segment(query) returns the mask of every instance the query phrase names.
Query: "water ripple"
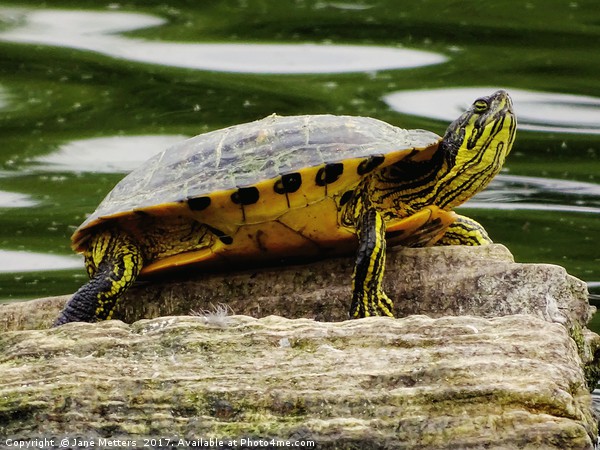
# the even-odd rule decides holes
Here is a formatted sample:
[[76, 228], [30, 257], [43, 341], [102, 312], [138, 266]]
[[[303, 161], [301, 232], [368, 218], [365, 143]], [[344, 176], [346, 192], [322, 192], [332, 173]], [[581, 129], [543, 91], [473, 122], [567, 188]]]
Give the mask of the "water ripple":
[[28, 195], [20, 193], [10, 192], [4, 191], [0, 191], [0, 208], [15, 208], [30, 207], [38, 205], [38, 202], [34, 200]]
[[0, 273], [7, 273], [59, 270], [79, 268], [83, 267], [81, 257], [75, 256], [62, 256], [24, 251], [16, 251], [0, 250]]
[[52, 172], [83, 172], [106, 173], [127, 173], [139, 166], [155, 154], [187, 138], [182, 135], [140, 135], [138, 136], [114, 136], [77, 140], [69, 142], [62, 146], [55, 152], [35, 158], [31, 167], [36, 170]]
[[[600, 134], [600, 98], [586, 96], [556, 93], [540, 92], [509, 88], [504, 88], [511, 94], [517, 114], [520, 130], [529, 130], [533, 131], [596, 134]], [[411, 90], [394, 92], [384, 96], [383, 100], [394, 110], [403, 114], [439, 119], [445, 122], [450, 122], [457, 118], [471, 103], [477, 97], [489, 94], [499, 88], [491, 87], [475, 87], [471, 88], [456, 88], [424, 90]]]
[[463, 206], [470, 208], [479, 208], [505, 210], [526, 210], [559, 211], [600, 214], [600, 185], [592, 183], [536, 177], [499, 174], [490, 184], [487, 189], [477, 194]]
[[115, 33], [162, 25], [167, 20], [146, 14], [114, 12], [9, 9], [0, 9], [0, 17], [12, 26], [0, 33], [0, 40], [15, 42], [60, 46], [92, 51], [127, 60], [171, 66], [205, 70], [247, 73], [269, 73], [282, 74], [359, 72], [410, 68], [442, 63], [448, 59], [444, 56], [436, 53], [414, 50], [379, 46], [318, 44], [237, 44], [215, 43], [207, 44], [162, 42], [138, 39], [119, 35]]

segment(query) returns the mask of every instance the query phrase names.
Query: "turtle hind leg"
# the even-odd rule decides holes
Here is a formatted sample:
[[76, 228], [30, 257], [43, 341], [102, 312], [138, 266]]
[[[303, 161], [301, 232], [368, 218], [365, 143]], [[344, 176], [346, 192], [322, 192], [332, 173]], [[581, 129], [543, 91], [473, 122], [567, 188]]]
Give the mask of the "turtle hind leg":
[[56, 320], [53, 326], [58, 326], [70, 322], [94, 322], [100, 320], [110, 319], [117, 303], [119, 298], [135, 280], [143, 265], [143, 259], [139, 248], [126, 234], [106, 231], [95, 236], [86, 254], [86, 267], [91, 279], [74, 294]]
[[385, 265], [385, 256], [386, 244], [385, 237], [386, 227], [382, 216], [374, 209], [368, 209], [361, 215], [357, 229], [359, 245], [353, 276], [353, 297], [349, 315], [354, 318], [378, 315], [384, 315], [393, 317], [393, 304], [382, 288], [382, 284]]
[[467, 245], [472, 246], [487, 245], [493, 242], [486, 231], [483, 226], [474, 220], [458, 214], [456, 219], [446, 230], [444, 234], [436, 243], [436, 245]]

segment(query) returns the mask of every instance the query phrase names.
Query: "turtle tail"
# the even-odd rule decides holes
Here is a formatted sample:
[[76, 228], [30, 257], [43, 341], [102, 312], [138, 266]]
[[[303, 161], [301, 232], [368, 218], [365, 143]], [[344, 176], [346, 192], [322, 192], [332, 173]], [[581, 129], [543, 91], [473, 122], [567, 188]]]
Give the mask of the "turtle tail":
[[143, 265], [143, 259], [140, 249], [130, 237], [123, 233], [112, 230], [107, 230], [95, 236], [85, 254], [87, 270], [90, 276], [90, 281], [84, 285], [74, 294], [52, 326], [57, 326], [71, 322], [92, 322], [110, 319], [121, 296], [135, 280]]

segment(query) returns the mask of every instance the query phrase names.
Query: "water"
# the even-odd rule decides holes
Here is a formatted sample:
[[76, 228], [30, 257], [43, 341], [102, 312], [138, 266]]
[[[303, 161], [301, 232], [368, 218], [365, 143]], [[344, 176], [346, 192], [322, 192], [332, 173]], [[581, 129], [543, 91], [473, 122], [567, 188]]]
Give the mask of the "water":
[[69, 251], [69, 236], [114, 185], [127, 172], [158, 151], [186, 137], [233, 124], [251, 121], [276, 112], [281, 115], [330, 113], [373, 116], [402, 127], [430, 129], [440, 134], [476, 97], [501, 87], [512, 93], [519, 122], [517, 140], [505, 168], [488, 189], [471, 199], [460, 211], [484, 223], [494, 240], [505, 244], [520, 262], [557, 263], [589, 283], [593, 302], [600, 297], [600, 259], [598, 252], [600, 201], [600, 11], [595, 1], [464, 2], [461, 7], [441, 1], [399, 2], [390, 0], [333, 2], [304, 0], [287, 2], [242, 0], [213, 2], [126, 3], [53, 1], [51, 9], [33, 1], [0, 2], [0, 297], [0, 302], [73, 292], [86, 278], [80, 257]]

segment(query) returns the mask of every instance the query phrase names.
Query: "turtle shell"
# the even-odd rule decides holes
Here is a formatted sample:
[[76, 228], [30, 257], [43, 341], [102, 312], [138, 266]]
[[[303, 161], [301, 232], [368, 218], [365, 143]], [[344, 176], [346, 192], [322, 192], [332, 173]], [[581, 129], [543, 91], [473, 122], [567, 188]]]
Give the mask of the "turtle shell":
[[122, 179], [72, 236], [74, 250], [85, 250], [85, 242], [99, 224], [126, 219], [137, 212], [160, 216], [191, 215], [198, 221], [227, 233], [235, 233], [240, 226], [263, 223], [275, 220], [287, 211], [308, 206], [326, 197], [340, 199], [372, 170], [389, 165], [409, 156], [415, 159], [429, 159], [435, 150], [441, 138], [430, 131], [402, 129], [372, 118], [328, 115], [284, 116], [272, 115], [261, 120], [199, 135], [175, 145], [156, 155]]

